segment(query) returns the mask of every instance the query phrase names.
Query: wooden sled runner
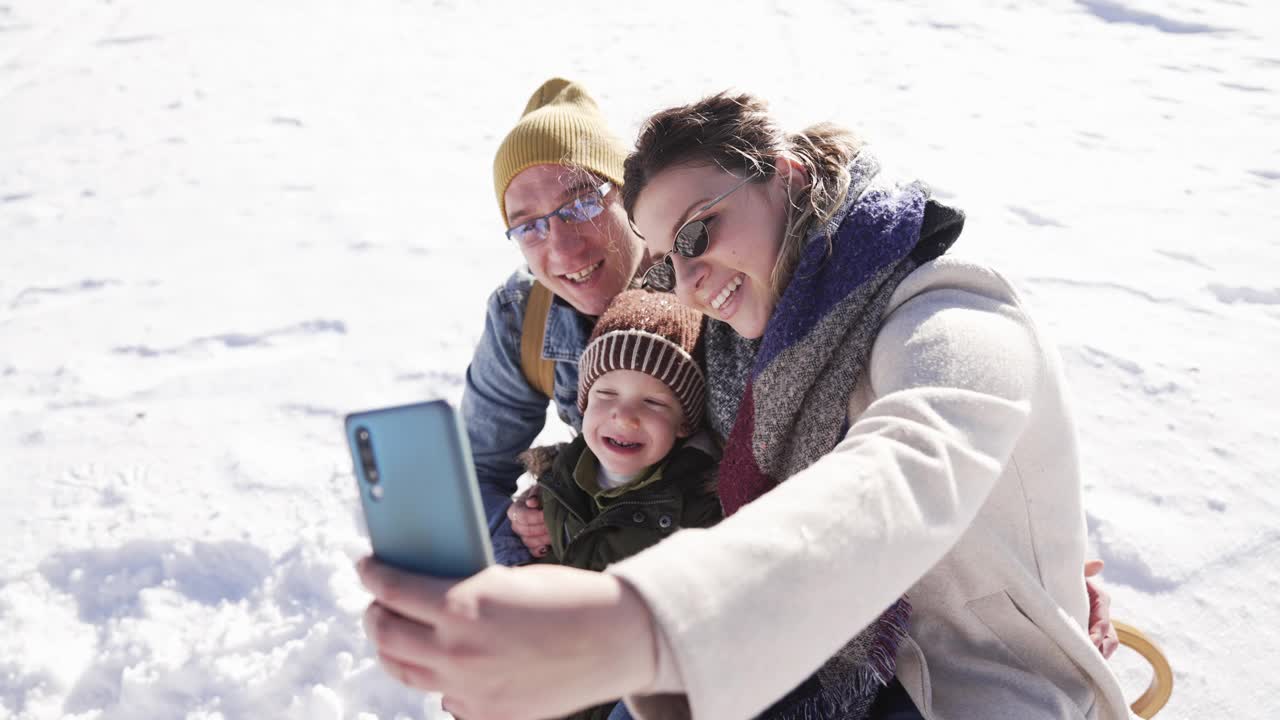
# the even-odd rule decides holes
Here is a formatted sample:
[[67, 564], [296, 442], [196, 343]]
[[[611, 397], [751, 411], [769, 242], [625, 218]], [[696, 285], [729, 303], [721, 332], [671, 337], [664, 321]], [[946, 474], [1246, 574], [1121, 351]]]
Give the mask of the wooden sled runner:
[[1150, 719], [1169, 701], [1173, 687], [1173, 676], [1170, 664], [1164, 654], [1155, 643], [1137, 628], [1119, 621], [1113, 621], [1121, 645], [1131, 648], [1140, 655], [1152, 666], [1153, 674], [1152, 679], [1146, 691], [1130, 706], [1132, 711], [1140, 717]]

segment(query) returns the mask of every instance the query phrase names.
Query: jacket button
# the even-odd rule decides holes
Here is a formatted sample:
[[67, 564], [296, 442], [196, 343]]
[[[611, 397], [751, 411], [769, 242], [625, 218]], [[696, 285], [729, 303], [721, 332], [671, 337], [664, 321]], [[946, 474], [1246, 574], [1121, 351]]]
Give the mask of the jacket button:
[[672, 524], [672, 518], [668, 515], [662, 515], [659, 519], [658, 524], [660, 528], [665, 529], [670, 528]]
[[643, 512], [637, 511], [632, 516], [633, 521], [637, 524], [642, 524], [645, 520], [645, 516]]

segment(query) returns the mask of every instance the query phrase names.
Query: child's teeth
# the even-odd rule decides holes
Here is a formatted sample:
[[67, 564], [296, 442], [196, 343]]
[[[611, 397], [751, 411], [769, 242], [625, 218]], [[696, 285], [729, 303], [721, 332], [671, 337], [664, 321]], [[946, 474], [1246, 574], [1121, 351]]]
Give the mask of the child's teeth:
[[722, 306], [733, 293], [743, 282], [743, 276], [737, 275], [721, 292], [717, 297], [712, 300], [711, 305], [714, 310], [719, 310]]

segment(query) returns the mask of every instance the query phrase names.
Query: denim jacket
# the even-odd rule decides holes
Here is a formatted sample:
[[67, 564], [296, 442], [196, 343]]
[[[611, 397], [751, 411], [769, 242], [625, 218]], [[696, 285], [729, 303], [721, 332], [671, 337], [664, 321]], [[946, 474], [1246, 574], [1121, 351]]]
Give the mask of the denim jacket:
[[[530, 554], [512, 528], [506, 514], [518, 478], [524, 470], [516, 455], [528, 449], [544, 427], [548, 399], [529, 385], [521, 369], [521, 339], [527, 299], [535, 277], [524, 266], [512, 274], [488, 299], [484, 331], [467, 370], [462, 409], [496, 561], [507, 566], [531, 562]], [[578, 362], [595, 322], [556, 296], [549, 310], [542, 350], [543, 357], [555, 361], [554, 400], [559, 417], [580, 433], [583, 419], [577, 408]]]

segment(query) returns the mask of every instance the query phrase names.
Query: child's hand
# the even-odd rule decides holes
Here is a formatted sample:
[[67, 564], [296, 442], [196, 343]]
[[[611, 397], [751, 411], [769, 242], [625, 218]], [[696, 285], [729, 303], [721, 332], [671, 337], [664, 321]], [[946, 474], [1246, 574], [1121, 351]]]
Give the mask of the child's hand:
[[535, 484], [526, 492], [517, 497], [507, 511], [513, 529], [534, 557], [545, 557], [550, 549], [550, 538], [541, 507], [538, 486]]

